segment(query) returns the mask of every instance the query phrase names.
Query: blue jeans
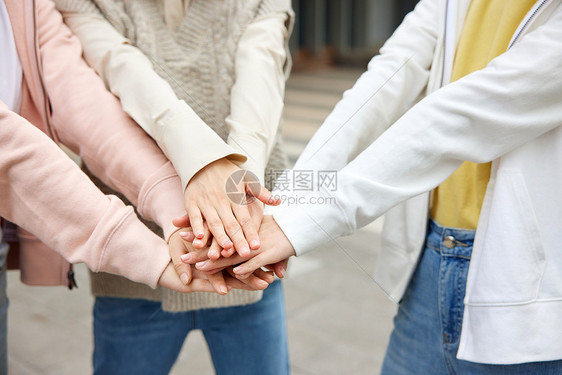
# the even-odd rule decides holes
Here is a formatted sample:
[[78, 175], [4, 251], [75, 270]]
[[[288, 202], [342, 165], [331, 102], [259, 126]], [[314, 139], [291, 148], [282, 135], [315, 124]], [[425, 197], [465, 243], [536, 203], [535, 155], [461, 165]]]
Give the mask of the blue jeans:
[[7, 257], [8, 247], [7, 243], [3, 241], [2, 231], [0, 228], [0, 375], [4, 375], [7, 374], [7, 323], [8, 301], [6, 292], [7, 286]]
[[[456, 354], [458, 350], [462, 324], [466, 282], [475, 231], [442, 227], [435, 222], [430, 221], [423, 255], [394, 320], [394, 328], [386, 353], [381, 374], [386, 375], [427, 374], [435, 375], [472, 374], [534, 374], [547, 375], [562, 374], [562, 361], [539, 362], [516, 365], [491, 365], [475, 363], [457, 359]], [[446, 240], [451, 235], [456, 241]]]
[[[95, 339], [94, 374], [122, 374], [149, 375], [168, 374], [176, 359], [187, 335], [192, 329], [201, 329], [208, 345], [217, 374], [242, 375], [289, 374], [289, 366], [282, 285], [280, 281], [275, 281], [264, 292], [263, 298], [258, 302], [249, 305], [174, 313], [162, 311], [160, 302], [135, 299], [97, 297], [94, 308], [94, 333]], [[190, 369], [186, 368], [185, 373], [190, 373]]]

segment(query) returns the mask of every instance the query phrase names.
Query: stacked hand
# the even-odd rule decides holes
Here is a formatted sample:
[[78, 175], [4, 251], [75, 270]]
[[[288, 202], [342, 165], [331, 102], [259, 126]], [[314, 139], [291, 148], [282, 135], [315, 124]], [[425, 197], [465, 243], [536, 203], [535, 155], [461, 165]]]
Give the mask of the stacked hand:
[[[160, 284], [182, 292], [201, 291], [215, 291], [223, 295], [233, 288], [256, 290], [264, 289], [274, 280], [273, 273], [282, 278], [285, 273], [289, 256], [295, 254], [291, 244], [271, 216], [263, 217], [263, 203], [274, 204], [279, 203], [266, 188], [256, 189], [255, 185], [250, 188], [245, 180], [239, 181], [236, 188], [240, 194], [249, 198], [242, 203], [230, 200], [225, 188], [227, 181], [231, 175], [241, 169], [226, 159], [221, 159], [209, 165], [193, 177], [185, 190], [185, 206], [187, 215], [173, 220], [174, 225], [181, 228], [170, 237], [169, 246], [172, 263], [165, 271], [160, 280]], [[173, 274], [172, 266], [178, 275]]]
[[159, 284], [174, 290], [185, 293], [193, 292], [197, 291], [202, 292], [215, 292], [224, 295], [228, 293], [232, 288], [250, 290], [263, 290], [274, 280], [273, 273], [261, 270], [257, 270], [246, 278], [241, 280], [236, 278], [232, 267], [224, 267], [223, 269], [208, 274], [198, 270], [189, 264], [182, 261], [181, 256], [195, 250], [190, 242], [183, 240], [180, 236], [181, 231], [177, 231], [169, 238], [169, 248], [172, 261], [161, 276]]

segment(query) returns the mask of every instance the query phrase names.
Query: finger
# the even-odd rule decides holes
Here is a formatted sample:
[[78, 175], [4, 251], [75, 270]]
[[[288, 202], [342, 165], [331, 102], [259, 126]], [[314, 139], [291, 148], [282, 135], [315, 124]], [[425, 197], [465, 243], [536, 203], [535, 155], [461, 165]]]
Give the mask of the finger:
[[169, 251], [173, 266], [182, 283], [185, 285], [189, 284], [192, 278], [191, 266], [183, 262], [181, 258], [187, 251], [184, 243], [179, 236], [172, 236], [170, 239], [168, 246], [169, 246]]
[[288, 265], [288, 259], [285, 259], [273, 265], [272, 265], [274, 273], [280, 278], [284, 278]]
[[260, 289], [256, 289], [233, 277], [229, 276], [225, 276], [225, 283], [226, 281], [228, 287], [235, 288], [235, 289], [252, 290], [262, 290]]
[[192, 207], [189, 211], [189, 218], [195, 238], [199, 239], [203, 238], [204, 234], [204, 229], [203, 220], [201, 212], [197, 206], [192, 206]]
[[188, 214], [184, 215], [185, 216], [174, 218], [172, 220], [172, 224], [177, 227], [179, 228], [184, 227], [188, 227], [190, 226], [190, 222]]
[[159, 280], [159, 285], [161, 285], [168, 288], [179, 292], [186, 293], [197, 291], [202, 292], [213, 292], [215, 291], [213, 287], [208, 280], [196, 279], [192, 281], [189, 285], [186, 285], [181, 282], [173, 268], [172, 263], [166, 267], [166, 268]]
[[274, 196], [268, 189], [263, 186], [261, 186], [261, 188], [260, 193], [256, 197], [257, 199], [265, 204], [275, 206], [280, 204], [282, 199], [278, 199], [280, 198]]
[[190, 284], [185, 286], [184, 290], [180, 290], [180, 292], [189, 292], [187, 293], [196, 292], [208, 292], [212, 293], [216, 291], [216, 290], [209, 280], [198, 279], [194, 279]]
[[221, 268], [223, 268], [235, 265], [245, 261], [246, 259], [241, 257], [237, 254], [235, 254], [227, 259], [222, 257], [217, 260], [207, 260], [196, 263], [195, 267], [199, 270], [206, 272]]
[[247, 274], [252, 273], [259, 268], [263, 267], [266, 265], [275, 263], [280, 261], [275, 253], [269, 252], [266, 252], [259, 254], [238, 266], [234, 268], [234, 272], [238, 275], [243, 275]]
[[[259, 290], [263, 290], [267, 288], [268, 287], [270, 283], [263, 279], [251, 274], [246, 278], [242, 279], [238, 279], [237, 275], [233, 273], [232, 269], [227, 267], [226, 271], [230, 274], [235, 277], [243, 283], [247, 285], [253, 289]], [[271, 283], [273, 280], [273, 276], [271, 273]]]
[[216, 292], [222, 295], [226, 295], [228, 292], [227, 286], [223, 275], [222, 272], [220, 272], [210, 275], [206, 275], [209, 281], [214, 288]]
[[225, 248], [229, 248], [233, 247], [233, 243], [228, 236], [226, 232], [222, 221], [217, 212], [213, 209], [206, 213], [206, 218], [209, 229], [212, 235], [216, 240], [220, 247]]
[[192, 249], [194, 250], [180, 256], [180, 260], [185, 263], [188, 264], [192, 264], [205, 261], [209, 259], [208, 258], [207, 253], [208, 253], [207, 249]]
[[274, 281], [274, 274], [273, 272], [265, 271], [262, 269], [257, 269], [253, 274], [253, 276], [262, 280], [270, 284]]
[[188, 242], [192, 242], [195, 240], [195, 236], [191, 230], [183, 230], [179, 232], [180, 237], [185, 241]]
[[206, 222], [203, 222], [204, 232], [203, 237], [199, 239], [200, 238], [196, 238], [193, 242], [193, 246], [196, 248], [200, 249], [207, 246], [207, 244], [211, 236], [208, 226]]
[[229, 248], [231, 249], [223, 249], [221, 252], [221, 254], [222, 256], [227, 258], [231, 256], [235, 253], [235, 249], [233, 248]]
[[[217, 241], [213, 238], [207, 254], [208, 258], [212, 260], [217, 260], [220, 258], [221, 252], [221, 248]], [[230, 250], [234, 253], [234, 248], [232, 248], [228, 250]]]
[[244, 238], [244, 233], [238, 221], [235, 217], [232, 211], [234, 207], [229, 204], [226, 206], [222, 205], [217, 207], [217, 211], [220, 217], [225, 229], [228, 236], [231, 240], [236, 250], [241, 256], [246, 257], [250, 255], [250, 249], [245, 237]]
[[252, 250], [256, 250], [260, 248], [260, 243], [258, 233], [259, 226], [256, 226], [250, 215], [247, 205], [233, 205], [232, 209], [235, 217], [238, 222], [241, 225], [243, 233], [247, 242]]

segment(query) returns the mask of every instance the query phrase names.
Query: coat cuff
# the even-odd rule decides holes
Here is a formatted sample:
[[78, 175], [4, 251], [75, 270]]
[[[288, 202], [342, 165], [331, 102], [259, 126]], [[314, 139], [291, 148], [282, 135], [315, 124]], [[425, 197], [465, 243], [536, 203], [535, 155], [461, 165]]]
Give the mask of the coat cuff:
[[244, 162], [248, 158], [243, 154], [238, 152], [224, 142], [225, 141], [197, 116], [183, 101], [179, 101], [178, 107], [173, 108], [160, 118], [155, 120], [161, 132], [159, 139], [159, 144], [168, 157], [181, 179], [182, 186], [184, 190], [191, 179], [197, 172], [209, 164], [224, 157], [236, 162]]
[[322, 191], [308, 194], [294, 194], [286, 195], [274, 190], [274, 196], [280, 197], [282, 201], [281, 206], [268, 208], [268, 212], [273, 214], [274, 219], [282, 230], [291, 243], [297, 256], [304, 254], [316, 248], [335, 240], [343, 234], [349, 234], [349, 229], [344, 213], [338, 205], [330, 199], [330, 195], [326, 194], [322, 194]]

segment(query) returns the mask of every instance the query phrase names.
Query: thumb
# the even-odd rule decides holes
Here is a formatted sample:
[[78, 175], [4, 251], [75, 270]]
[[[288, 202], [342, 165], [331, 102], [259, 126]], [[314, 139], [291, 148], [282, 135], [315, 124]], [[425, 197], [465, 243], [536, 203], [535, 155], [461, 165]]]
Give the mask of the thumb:
[[191, 266], [185, 263], [181, 260], [181, 256], [187, 253], [184, 244], [179, 235], [175, 235], [171, 237], [169, 244], [169, 251], [173, 266], [182, 283], [185, 285], [189, 284], [192, 278], [192, 273]]
[[181, 228], [182, 227], [188, 227], [190, 226], [190, 222], [189, 217], [187, 214], [183, 216], [175, 218], [172, 220], [172, 224], [177, 227]]

